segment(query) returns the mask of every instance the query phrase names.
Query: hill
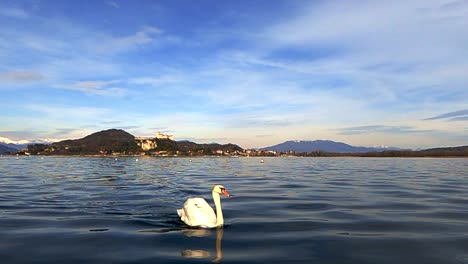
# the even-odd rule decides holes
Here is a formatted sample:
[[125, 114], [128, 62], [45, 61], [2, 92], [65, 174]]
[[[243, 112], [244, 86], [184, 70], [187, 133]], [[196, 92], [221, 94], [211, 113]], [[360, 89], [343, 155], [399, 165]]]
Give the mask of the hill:
[[136, 142], [141, 143], [141, 138], [137, 140], [135, 137], [124, 130], [116, 129], [110, 129], [91, 134], [83, 138], [74, 140], [66, 140], [53, 143], [49, 145], [45, 144], [32, 144], [28, 145], [28, 150], [31, 154], [68, 155], [89, 155], [112, 154], [140, 154], [144, 152], [151, 155], [166, 155], [170, 154], [187, 155], [206, 155], [240, 152], [244, 150], [238, 146], [233, 144], [226, 144], [224, 145], [215, 143], [207, 144], [199, 144], [188, 141], [174, 141], [170, 139], [148, 138], [142, 140], [151, 143], [152, 148], [145, 151]]
[[18, 152], [18, 150], [14, 148], [9, 147], [2, 144], [0, 144], [0, 154], [13, 154], [17, 152]]
[[22, 144], [6, 143], [0, 143], [0, 145], [2, 145], [9, 148], [14, 149], [17, 151], [19, 151], [19, 150], [27, 148], [28, 144]]
[[342, 156], [344, 155], [362, 157], [468, 157], [468, 146], [461, 146], [457, 147], [436, 148], [420, 150], [415, 151], [409, 150], [388, 150], [377, 152], [355, 153], [342, 154], [338, 153], [322, 153], [322, 156]]
[[187, 152], [201, 152], [207, 154], [212, 153], [217, 151], [230, 152], [230, 153], [238, 151], [242, 153], [243, 149], [237, 145], [229, 143], [227, 144], [210, 143], [208, 144], [200, 144], [189, 141], [177, 141], [177, 146], [180, 151]]
[[77, 155], [82, 154], [108, 154], [117, 153], [128, 154], [139, 153], [141, 150], [139, 146], [135, 143], [135, 137], [123, 130], [117, 129], [110, 129], [91, 134], [83, 138], [74, 140], [66, 140], [50, 144], [51, 145], [37, 144], [28, 146], [28, 150], [33, 154], [37, 154], [42, 147], [45, 152], [52, 154], [73, 154]]
[[434, 148], [418, 151], [415, 153], [419, 153], [422, 156], [468, 156], [468, 146], [459, 146], [457, 147], [452, 147]]
[[358, 147], [349, 145], [344, 143], [327, 140], [316, 140], [314, 141], [287, 141], [283, 143], [261, 149], [265, 151], [287, 152], [292, 151], [298, 154], [305, 153], [309, 156], [348, 156], [371, 157], [455, 157], [468, 156], [468, 146], [448, 147], [425, 149], [418, 151], [388, 147], [390, 148], [380, 148]]
[[337, 142], [328, 140], [316, 140], [314, 141], [287, 141], [276, 145], [263, 148], [260, 150], [271, 151], [284, 152], [293, 151], [297, 153], [307, 153], [317, 151], [323, 151], [333, 153], [360, 153], [378, 151], [388, 150], [390, 149], [394, 150], [397, 148], [380, 148], [358, 147], [349, 145], [341, 142]]

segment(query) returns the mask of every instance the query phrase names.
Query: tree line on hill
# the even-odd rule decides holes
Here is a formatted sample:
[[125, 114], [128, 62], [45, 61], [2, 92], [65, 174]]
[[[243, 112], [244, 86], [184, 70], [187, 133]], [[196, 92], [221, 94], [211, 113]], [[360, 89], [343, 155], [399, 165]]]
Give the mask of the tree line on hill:
[[234, 153], [244, 151], [239, 146], [232, 144], [227, 144], [223, 145], [214, 143], [212, 144], [199, 144], [188, 141], [175, 141], [168, 139], [163, 139], [153, 138], [158, 143], [156, 148], [145, 151], [137, 144], [134, 136], [125, 131], [118, 129], [110, 129], [91, 134], [83, 138], [74, 140], [66, 140], [49, 144], [32, 144], [27, 146], [27, 152], [32, 155], [124, 155], [139, 155], [143, 154], [152, 155], [210, 155], [222, 152]]
[[468, 157], [468, 146], [463, 146], [459, 147], [438, 148], [413, 151], [415, 150], [390, 150], [370, 152], [352, 153], [337, 153], [321, 151], [315, 151], [307, 153], [281, 153], [278, 155], [286, 155], [288, 154], [297, 156], [318, 157]]

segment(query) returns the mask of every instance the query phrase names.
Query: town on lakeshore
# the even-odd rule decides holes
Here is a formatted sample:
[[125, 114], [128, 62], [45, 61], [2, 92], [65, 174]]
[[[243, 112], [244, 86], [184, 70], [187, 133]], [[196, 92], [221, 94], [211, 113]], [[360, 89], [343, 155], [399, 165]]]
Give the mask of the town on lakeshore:
[[66, 155], [89, 156], [156, 156], [160, 157], [189, 156], [212, 156], [245, 157], [257, 156], [266, 157], [287, 157], [291, 156], [308, 157], [468, 157], [468, 146], [450, 147], [416, 150], [392, 148], [371, 148], [350, 146], [344, 143], [324, 140], [308, 141], [288, 141], [274, 146], [257, 149], [244, 149], [235, 144], [221, 144], [215, 143], [201, 144], [185, 140], [176, 141], [173, 135], [167, 135], [158, 131], [154, 137], [136, 137], [121, 129], [109, 129], [91, 134], [81, 139], [65, 140], [48, 144], [42, 143], [30, 144], [23, 148], [16, 149], [0, 144], [3, 151], [0, 154], [5, 155]]

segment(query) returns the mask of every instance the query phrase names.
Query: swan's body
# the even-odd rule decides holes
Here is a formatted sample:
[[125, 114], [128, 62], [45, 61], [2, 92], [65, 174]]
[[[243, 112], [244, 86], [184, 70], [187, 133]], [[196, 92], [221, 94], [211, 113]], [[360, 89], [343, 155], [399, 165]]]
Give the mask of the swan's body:
[[177, 212], [183, 222], [190, 226], [197, 227], [212, 228], [224, 225], [224, 220], [221, 206], [220, 195], [221, 194], [228, 196], [230, 196], [229, 194], [222, 185], [216, 185], [213, 189], [212, 194], [216, 209], [216, 214], [210, 205], [202, 198], [188, 198], [184, 205], [182, 209], [178, 209]]

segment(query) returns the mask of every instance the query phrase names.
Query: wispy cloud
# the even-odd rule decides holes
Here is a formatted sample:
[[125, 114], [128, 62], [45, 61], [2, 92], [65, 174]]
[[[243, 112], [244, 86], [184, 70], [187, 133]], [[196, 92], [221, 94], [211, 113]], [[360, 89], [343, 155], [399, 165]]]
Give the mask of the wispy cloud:
[[101, 53], [105, 53], [126, 51], [142, 45], [151, 43], [156, 39], [156, 35], [162, 34], [162, 30], [156, 27], [146, 26], [132, 35], [119, 37], [102, 35], [101, 38], [102, 42], [98, 42], [91, 40], [88, 41], [95, 50]]
[[282, 115], [278, 113], [274, 115], [271, 114], [271, 112], [265, 110], [261, 110], [256, 114], [247, 113], [233, 114], [225, 115], [226, 121], [219, 120], [227, 127], [238, 128], [268, 128], [287, 127], [295, 124], [299, 124], [301, 121], [295, 118], [290, 115]]
[[[411, 56], [394, 58], [405, 60], [425, 55], [428, 50], [437, 51], [437, 54], [431, 54], [431, 59], [439, 59], [441, 54], [453, 53], [453, 51], [444, 51], [443, 46], [452, 44], [456, 46], [462, 43], [467, 38], [457, 39], [456, 33], [466, 25], [462, 17], [467, 17], [468, 3], [459, 1], [456, 8], [442, 8], [440, 1], [414, 1], [410, 2], [396, 1], [374, 4], [367, 2], [348, 2], [330, 1], [318, 3], [309, 1], [293, 18], [274, 26], [267, 31], [269, 37], [277, 43], [283, 45], [307, 46], [313, 44], [320, 46], [328, 43], [334, 48], [340, 48], [356, 50], [366, 50], [368, 55], [378, 55], [374, 52], [381, 50], [386, 50], [392, 53], [382, 55], [389, 58], [395, 52], [403, 52]], [[457, 20], [444, 21], [456, 14], [462, 16]], [[448, 39], [442, 39], [433, 35], [434, 31], [442, 34]], [[404, 51], [402, 47], [409, 49]]]
[[112, 111], [108, 108], [98, 107], [72, 107], [65, 105], [50, 105], [32, 104], [30, 105], [25, 105], [24, 107], [32, 111], [37, 112], [44, 115], [47, 119], [70, 120], [78, 119], [83, 120], [95, 120], [96, 118], [103, 117]]
[[109, 5], [115, 8], [120, 8], [120, 5], [118, 4], [114, 1], [111, 1], [107, 2]]
[[56, 128], [54, 134], [53, 132], [52, 136], [59, 136], [63, 137], [64, 135], [68, 135], [81, 130], [82, 129], [76, 128]]
[[446, 113], [432, 117], [424, 119], [425, 120], [434, 120], [441, 119], [452, 118], [451, 121], [457, 121], [466, 120], [468, 117], [468, 109], [464, 109], [462, 110]]
[[113, 125], [117, 124], [122, 123], [122, 121], [112, 120], [108, 121], [105, 121], [101, 122], [101, 124], [106, 125]]
[[[441, 21], [442, 18], [450, 17], [454, 10], [441, 10], [439, 1], [414, 1], [410, 3], [398, 1], [387, 2], [376, 5], [365, 2], [356, 3], [328, 1], [326, 2], [307, 2], [296, 15], [267, 29], [262, 37], [266, 37], [270, 54], [266, 54], [267, 59], [256, 59], [257, 63], [290, 70], [308, 72], [316, 78], [326, 77], [327, 81], [339, 78], [347, 80], [348, 87], [360, 93], [353, 93], [360, 96], [366, 94], [383, 102], [394, 102], [408, 100], [437, 100], [437, 96], [454, 93], [464, 97], [467, 93], [463, 85], [468, 79], [462, 69], [468, 69], [466, 60], [460, 60], [460, 54], [464, 53], [464, 46], [468, 41], [468, 37], [459, 37], [459, 32], [466, 32], [466, 18], [452, 21]], [[283, 52], [290, 49], [302, 51], [303, 55], [315, 54], [311, 59], [295, 60], [288, 60], [288, 52]], [[466, 15], [468, 7], [467, 3], [460, 3], [459, 12]], [[426, 91], [430, 87], [433, 93]]]
[[27, 83], [44, 80], [46, 78], [40, 73], [33, 71], [10, 71], [8, 72], [0, 73], [0, 82], [17, 83]]
[[29, 15], [25, 10], [19, 8], [9, 7], [1, 7], [0, 10], [0, 15], [18, 19], [26, 19], [30, 16]]
[[363, 134], [376, 133], [399, 134], [407, 134], [422, 133], [426, 133], [435, 132], [432, 130], [423, 130], [419, 129], [409, 126], [396, 126], [376, 125], [372, 125], [368, 126], [362, 126], [352, 127], [340, 128], [336, 130], [343, 135], [352, 135]]
[[69, 133], [77, 130], [79, 129], [73, 128], [58, 128], [56, 129], [57, 133]]
[[105, 96], [123, 96], [126, 92], [125, 88], [118, 87], [112, 86], [120, 81], [116, 80], [112, 80], [110, 81], [78, 81], [68, 85], [59, 85], [53, 86], [56, 88], [70, 90], [78, 91], [90, 94]]
[[168, 74], [169, 75], [164, 75], [148, 77], [141, 77], [131, 78], [127, 81], [131, 84], [145, 85], [149, 85], [155, 87], [164, 87], [165, 85], [172, 84], [182, 83], [186, 82], [188, 78], [187, 77]]
[[168, 127], [152, 127], [151, 129], [155, 131], [166, 132], [170, 131], [168, 129]]
[[4, 130], [0, 131], [0, 135], [4, 137], [6, 137], [13, 140], [21, 140], [34, 138], [41, 137], [42, 133], [46, 134], [50, 134], [50, 131], [46, 131], [22, 130], [17, 129], [19, 130]]
[[[110, 32], [103, 30], [99, 30], [72, 20], [66, 17], [54, 16], [32, 16], [20, 30], [10, 26], [5, 26], [0, 34], [0, 59], [2, 66], [0, 70], [21, 69], [17, 72], [36, 72], [53, 80], [62, 81], [74, 78], [93, 79], [112, 76], [121, 75], [128, 64], [115, 56], [151, 48], [164, 46], [167, 41], [163, 38], [154, 45], [156, 39], [162, 34], [162, 30], [154, 26], [135, 26], [134, 30]], [[27, 70], [20, 70], [25, 67], [27, 61]], [[3, 76], [11, 79], [16, 76]], [[55, 30], [49, 29], [52, 24]]]
[[449, 120], [450, 121], [468, 121], [468, 116], [459, 116], [461, 117], [456, 117]]
[[201, 137], [188, 137], [190, 138], [185, 138], [185, 140], [193, 141], [197, 142], [201, 142], [210, 143], [224, 141], [228, 140], [228, 138], [222, 137], [205, 138]]
[[274, 136], [271, 134], [263, 134], [261, 135], [255, 135], [255, 137], [260, 138], [266, 138]]
[[132, 125], [128, 125], [130, 126], [118, 126], [114, 128], [125, 130], [132, 130], [140, 128], [140, 126]]

